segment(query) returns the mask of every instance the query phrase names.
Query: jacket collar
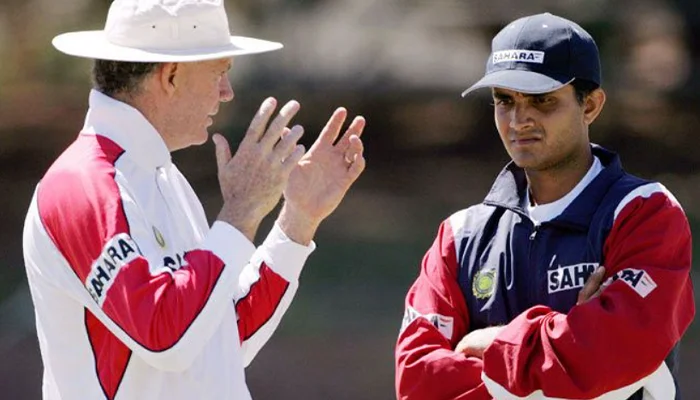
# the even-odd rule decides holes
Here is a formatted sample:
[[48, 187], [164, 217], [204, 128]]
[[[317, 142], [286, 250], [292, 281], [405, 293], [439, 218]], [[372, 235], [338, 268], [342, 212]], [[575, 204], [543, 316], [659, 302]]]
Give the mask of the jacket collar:
[[[553, 222], [582, 227], [587, 227], [609, 189], [624, 173], [618, 154], [592, 143], [591, 148], [594, 155], [600, 159], [603, 169], [598, 175], [572, 202]], [[525, 200], [526, 202], [527, 180], [523, 169], [510, 162], [499, 174], [483, 203], [487, 205], [506, 208], [522, 215], [527, 215]]]
[[171, 163], [171, 156], [161, 136], [146, 118], [136, 109], [124, 103], [114, 99], [94, 89], [90, 91], [89, 108], [82, 134], [97, 134], [108, 138], [116, 143], [126, 152], [127, 156], [134, 160], [138, 165], [148, 170], [153, 170], [159, 167], [168, 167]]

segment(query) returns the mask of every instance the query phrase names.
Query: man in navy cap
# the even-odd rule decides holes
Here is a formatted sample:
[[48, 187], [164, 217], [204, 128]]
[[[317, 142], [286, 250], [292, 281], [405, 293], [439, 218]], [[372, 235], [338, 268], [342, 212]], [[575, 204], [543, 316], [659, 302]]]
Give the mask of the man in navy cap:
[[627, 174], [615, 153], [589, 142], [589, 128], [603, 109], [606, 97], [602, 88], [598, 49], [592, 37], [577, 24], [550, 14], [538, 14], [513, 21], [494, 38], [485, 76], [463, 94], [482, 88], [491, 88], [496, 127], [512, 162], [505, 167], [482, 203], [457, 212], [441, 223], [436, 240], [423, 259], [420, 274], [408, 292], [404, 318], [396, 349], [396, 393], [400, 399], [680, 399], [675, 377], [678, 342], [694, 317], [693, 291], [689, 275], [691, 264], [691, 233], [681, 205], [663, 185]]

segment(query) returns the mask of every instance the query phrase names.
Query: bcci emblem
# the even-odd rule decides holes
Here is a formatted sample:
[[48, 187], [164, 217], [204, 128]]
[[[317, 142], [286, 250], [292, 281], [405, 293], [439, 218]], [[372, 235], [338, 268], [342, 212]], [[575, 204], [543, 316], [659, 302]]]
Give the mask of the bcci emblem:
[[165, 240], [163, 236], [158, 229], [154, 226], [153, 227], [153, 232], [156, 240], [159, 246], [164, 249], [166, 246]]
[[492, 296], [494, 291], [496, 278], [496, 269], [485, 269], [477, 272], [473, 279], [473, 282], [472, 286], [473, 294], [477, 299], [484, 299], [488, 298]]

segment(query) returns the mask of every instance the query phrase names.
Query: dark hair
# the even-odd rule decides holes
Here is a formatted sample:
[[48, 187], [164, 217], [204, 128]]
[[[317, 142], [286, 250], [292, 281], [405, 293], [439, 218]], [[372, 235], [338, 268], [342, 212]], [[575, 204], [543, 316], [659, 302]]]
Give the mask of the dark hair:
[[580, 79], [576, 79], [570, 84], [574, 87], [576, 99], [581, 106], [584, 102], [587, 96], [600, 87], [597, 83], [588, 80]]
[[95, 60], [92, 73], [93, 84], [97, 90], [111, 97], [118, 94], [122, 94], [131, 95], [137, 92], [141, 83], [146, 76], [155, 70], [158, 63], [132, 62], [128, 62], [105, 60]]

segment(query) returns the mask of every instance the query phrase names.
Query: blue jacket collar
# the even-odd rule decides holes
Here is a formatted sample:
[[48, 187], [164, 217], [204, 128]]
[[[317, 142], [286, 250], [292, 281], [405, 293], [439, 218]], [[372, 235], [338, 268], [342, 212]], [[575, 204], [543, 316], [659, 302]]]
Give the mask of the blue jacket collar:
[[[599, 158], [604, 168], [598, 175], [564, 211], [561, 215], [550, 222], [556, 223], [583, 228], [587, 227], [609, 189], [624, 173], [618, 154], [592, 143], [591, 147], [593, 154]], [[505, 208], [525, 216], [527, 215], [525, 204], [526, 199], [527, 181], [525, 172], [511, 161], [499, 174], [483, 203], [487, 205]]]

